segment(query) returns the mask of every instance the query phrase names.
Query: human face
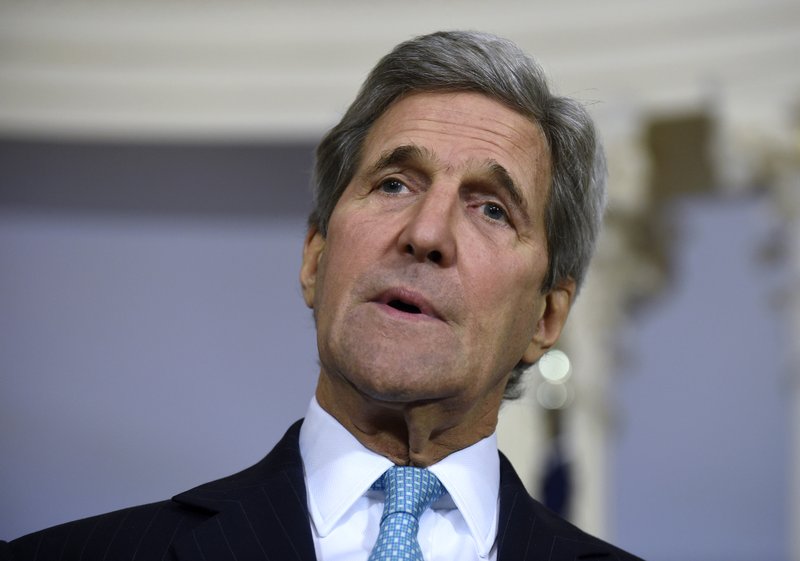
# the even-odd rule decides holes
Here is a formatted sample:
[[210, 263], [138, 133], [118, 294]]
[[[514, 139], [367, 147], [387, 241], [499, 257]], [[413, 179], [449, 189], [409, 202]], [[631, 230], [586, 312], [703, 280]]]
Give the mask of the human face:
[[543, 295], [540, 290], [548, 265], [544, 223], [544, 208], [550, 180], [550, 164], [547, 146], [539, 127], [524, 116], [491, 99], [477, 93], [419, 93], [398, 100], [374, 123], [365, 141], [358, 169], [332, 212], [326, 238], [312, 228], [306, 240], [301, 278], [306, 303], [315, 310], [321, 376], [330, 376], [367, 398], [388, 404], [445, 400], [454, 408], [469, 407], [491, 395], [498, 403], [511, 369], [522, 359], [533, 363], [558, 336], [571, 302], [572, 289], [565, 285]]

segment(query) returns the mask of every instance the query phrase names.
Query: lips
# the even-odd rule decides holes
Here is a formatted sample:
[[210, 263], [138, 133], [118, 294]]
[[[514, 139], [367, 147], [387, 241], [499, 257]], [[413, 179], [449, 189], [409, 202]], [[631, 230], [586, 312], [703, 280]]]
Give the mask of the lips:
[[431, 303], [422, 295], [414, 291], [401, 288], [392, 288], [381, 293], [374, 301], [398, 312], [412, 316], [428, 317], [436, 319], [442, 319], [440, 315]]

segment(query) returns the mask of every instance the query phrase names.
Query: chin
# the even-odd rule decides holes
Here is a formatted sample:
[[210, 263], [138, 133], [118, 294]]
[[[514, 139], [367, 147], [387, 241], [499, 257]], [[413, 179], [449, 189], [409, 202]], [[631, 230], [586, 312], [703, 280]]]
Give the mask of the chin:
[[381, 372], [373, 368], [350, 380], [354, 386], [364, 395], [373, 400], [391, 403], [406, 403], [441, 399], [453, 393], [435, 376], [418, 371], [410, 372], [397, 369]]

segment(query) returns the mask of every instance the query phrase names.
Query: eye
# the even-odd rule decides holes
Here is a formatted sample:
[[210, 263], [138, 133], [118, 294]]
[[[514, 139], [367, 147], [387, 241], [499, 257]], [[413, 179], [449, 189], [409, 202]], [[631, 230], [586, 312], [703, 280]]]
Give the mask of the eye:
[[483, 214], [490, 219], [496, 221], [508, 223], [509, 219], [508, 215], [504, 208], [498, 204], [489, 202], [482, 205], [483, 210]]
[[378, 185], [378, 189], [384, 193], [393, 194], [400, 194], [409, 190], [406, 185], [400, 181], [396, 179], [391, 178], [383, 181]]

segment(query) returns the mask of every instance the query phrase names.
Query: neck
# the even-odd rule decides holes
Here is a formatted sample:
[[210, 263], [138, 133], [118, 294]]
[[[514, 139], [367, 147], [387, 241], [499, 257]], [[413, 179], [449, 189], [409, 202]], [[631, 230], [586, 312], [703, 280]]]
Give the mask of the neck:
[[386, 457], [397, 465], [427, 467], [439, 461], [451, 453], [465, 448], [492, 434], [495, 430], [502, 397], [502, 388], [479, 403], [464, 406], [451, 399], [402, 402], [382, 401], [367, 396], [343, 380], [334, 378], [321, 372], [315, 396], [321, 407], [329, 413], [367, 448]]

